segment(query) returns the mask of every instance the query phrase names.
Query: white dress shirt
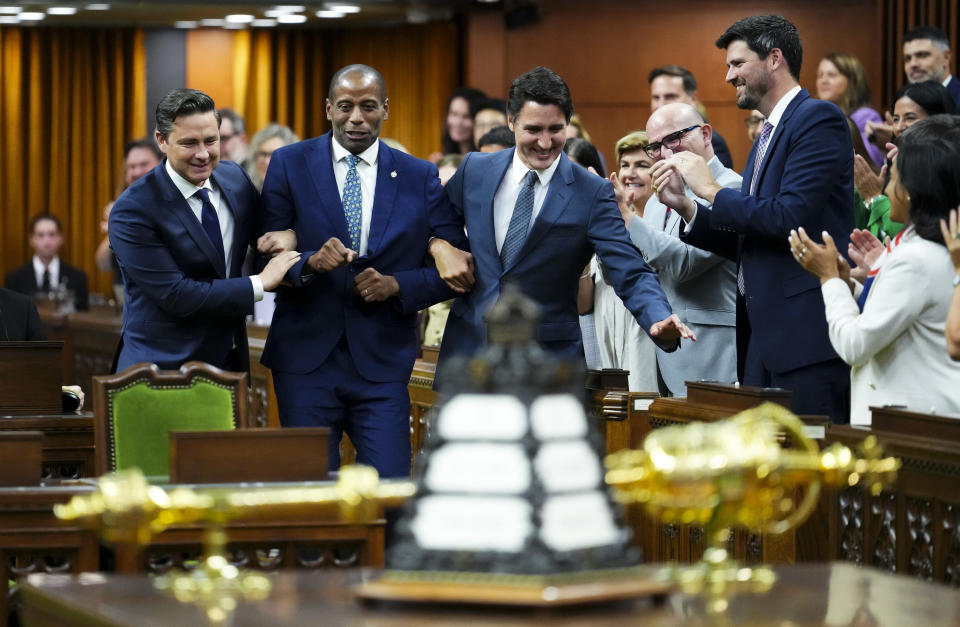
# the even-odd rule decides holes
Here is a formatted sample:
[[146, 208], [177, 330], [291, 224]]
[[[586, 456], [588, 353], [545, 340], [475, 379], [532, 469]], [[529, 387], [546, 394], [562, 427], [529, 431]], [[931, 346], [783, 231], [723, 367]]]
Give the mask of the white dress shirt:
[[[530, 168], [523, 163], [515, 150], [511, 164], [508, 168], [501, 182], [494, 199], [494, 222], [496, 245], [499, 253], [504, 242], [515, 206], [524, 180]], [[538, 180], [534, 187], [534, 200], [531, 218], [531, 224], [535, 221], [542, 207], [551, 180], [563, 155], [559, 155], [548, 168], [541, 170], [535, 170]]]
[[49, 269], [50, 283], [50, 287], [55, 290], [59, 286], [60, 272], [60, 266], [59, 257], [54, 256], [49, 265], [45, 267], [39, 256], [34, 255], [32, 259], [32, 263], [35, 274], [36, 282], [38, 291], [42, 289], [44, 271]]
[[[356, 251], [361, 256], [367, 254], [369, 234], [378, 170], [379, 139], [357, 156], [359, 159], [356, 165], [361, 188], [361, 211], [360, 250]], [[339, 144], [335, 137], [331, 136], [331, 143], [333, 155], [333, 168], [339, 194], [342, 200], [346, 178], [349, 168], [346, 158], [351, 153]], [[350, 242], [343, 242], [344, 246], [350, 248]]]
[[[207, 179], [201, 186], [197, 186], [183, 177], [173, 169], [169, 160], [165, 160], [165, 169], [173, 182], [185, 199], [198, 221], [202, 225], [202, 200], [194, 194], [201, 188], [207, 189], [210, 201], [216, 211], [222, 237], [225, 256], [224, 260], [227, 276], [229, 278], [234, 240], [235, 221], [232, 213], [221, 200], [221, 194], [217, 188], [212, 185], [211, 179]], [[254, 292], [255, 302], [263, 299], [264, 289], [259, 276], [251, 274], [250, 278]]]

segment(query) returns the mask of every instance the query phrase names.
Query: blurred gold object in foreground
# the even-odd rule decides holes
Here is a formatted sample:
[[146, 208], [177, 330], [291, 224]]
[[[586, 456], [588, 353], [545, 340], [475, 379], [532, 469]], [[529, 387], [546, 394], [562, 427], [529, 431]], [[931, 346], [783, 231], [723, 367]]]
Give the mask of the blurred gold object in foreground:
[[336, 509], [344, 520], [368, 521], [379, 517], [382, 507], [399, 505], [415, 493], [415, 484], [409, 481], [380, 481], [375, 469], [362, 466], [341, 467], [337, 483], [329, 485], [242, 488], [230, 487], [174, 487], [169, 489], [149, 484], [137, 469], [103, 475], [98, 482], [99, 490], [92, 494], [73, 497], [68, 503], [55, 506], [54, 513], [63, 520], [77, 520], [100, 532], [106, 542], [144, 548], [152, 536], [175, 524], [205, 522], [204, 555], [199, 566], [191, 572], [177, 572], [156, 578], [156, 587], [170, 591], [179, 601], [196, 603], [204, 606], [210, 623], [221, 623], [227, 620], [239, 599], [256, 600], [267, 598], [271, 585], [270, 579], [259, 573], [241, 571], [229, 561], [226, 551], [227, 535], [224, 526], [232, 519], [275, 515], [284, 513], [305, 514]]
[[[894, 458], [881, 458], [881, 451], [873, 435], [865, 440], [861, 458], [837, 442], [821, 452], [816, 443], [804, 435], [802, 421], [782, 407], [768, 402], [723, 421], [661, 428], [648, 435], [641, 450], [624, 450], [606, 457], [606, 479], [619, 503], [642, 504], [648, 513], [666, 523], [703, 525], [708, 547], [700, 564], [688, 569], [678, 569], [669, 574], [687, 592], [710, 594], [714, 611], [722, 611], [726, 605], [725, 596], [740, 586], [755, 590], [767, 589], [774, 583], [773, 572], [766, 568], [742, 568], [729, 558], [726, 547], [730, 527], [741, 526], [756, 532], [779, 534], [801, 525], [816, 505], [822, 483], [834, 487], [864, 485], [875, 495], [894, 481], [901, 462]], [[782, 448], [778, 440], [784, 433], [791, 440], [791, 449]]]

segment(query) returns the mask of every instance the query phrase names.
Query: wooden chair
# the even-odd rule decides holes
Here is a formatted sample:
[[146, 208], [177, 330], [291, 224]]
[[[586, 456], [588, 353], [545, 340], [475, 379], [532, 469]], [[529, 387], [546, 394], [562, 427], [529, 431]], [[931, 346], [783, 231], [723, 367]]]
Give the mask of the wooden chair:
[[139, 363], [116, 375], [93, 377], [95, 464], [97, 474], [134, 467], [140, 468], [147, 477], [167, 477], [169, 473], [169, 431], [245, 429], [249, 427], [247, 411], [247, 374], [224, 371], [203, 362], [192, 361], [183, 365], [179, 371], [161, 371], [155, 364]]

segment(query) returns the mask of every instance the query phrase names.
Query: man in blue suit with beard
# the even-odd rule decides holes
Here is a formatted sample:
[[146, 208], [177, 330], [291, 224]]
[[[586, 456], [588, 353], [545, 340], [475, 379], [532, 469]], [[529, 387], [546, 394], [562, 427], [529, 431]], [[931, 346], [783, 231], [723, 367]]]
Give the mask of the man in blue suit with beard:
[[[683, 241], [738, 262], [737, 317], [738, 370], [740, 381], [750, 385], [782, 387], [794, 391], [793, 410], [803, 414], [828, 414], [834, 422], [849, 422], [849, 367], [839, 358], [830, 343], [819, 281], [794, 261], [787, 239], [791, 230], [802, 226], [812, 237], [826, 230], [834, 236], [838, 249], [845, 251], [853, 225], [853, 146], [844, 113], [831, 103], [814, 99], [797, 84], [803, 55], [799, 35], [794, 25], [780, 16], [768, 15], [742, 19], [730, 26], [715, 44], [727, 52], [727, 81], [736, 87], [738, 108], [759, 111], [768, 119], [749, 156], [740, 190], [722, 188], [715, 180], [701, 157], [684, 151], [654, 165], [650, 172], [663, 202], [676, 209], [687, 224], [680, 230]], [[680, 194], [671, 194], [673, 176], [680, 176], [699, 199], [696, 203]]]
[[692, 338], [692, 334], [672, 311], [656, 276], [630, 241], [610, 182], [571, 162], [563, 152], [566, 126], [574, 110], [569, 90], [562, 78], [547, 67], [538, 67], [514, 80], [509, 92], [508, 109], [509, 126], [516, 138], [516, 148], [491, 154], [469, 153], [446, 187], [451, 203], [464, 221], [470, 242], [470, 253], [462, 253], [438, 238], [430, 243], [441, 274], [455, 290], [470, 291], [457, 299], [450, 311], [441, 346], [439, 369], [451, 355], [471, 356], [487, 342], [484, 315], [500, 296], [504, 284], [513, 284], [539, 305], [541, 314], [537, 337], [542, 347], [562, 358], [584, 359], [576, 301], [580, 272], [595, 252], [599, 255], [617, 293], [640, 325], [663, 350], [676, 350], [681, 337]]
[[302, 260], [287, 274], [292, 287], [281, 289], [262, 360], [272, 371], [283, 426], [326, 426], [332, 429], [329, 452], [331, 470], [339, 467], [339, 441], [344, 430], [356, 447], [358, 461], [376, 467], [382, 477], [409, 475], [410, 465], [408, 383], [418, 347], [417, 311], [452, 296], [430, 261], [426, 248], [431, 235], [465, 246], [463, 231], [444, 196], [435, 165], [390, 148], [377, 138], [390, 109], [384, 82], [378, 71], [362, 64], [340, 69], [332, 78], [325, 110], [332, 125], [331, 133], [278, 149], [272, 156], [263, 189], [264, 218], [259, 250], [266, 253], [298, 247], [304, 251]]
[[249, 244], [254, 243], [257, 192], [242, 168], [233, 162], [220, 162], [219, 118], [213, 100], [201, 91], [177, 88], [165, 96], [156, 107], [156, 139], [165, 159], [126, 190], [116, 202], [109, 216], [109, 241], [120, 266], [125, 292], [122, 333], [117, 366], [120, 371], [137, 362], [152, 362], [165, 369], [176, 369], [189, 360], [203, 361], [223, 369], [241, 371], [250, 369], [245, 320], [265, 291], [274, 290], [289, 267], [300, 257], [293, 250], [274, 257], [259, 276], [242, 277], [240, 269]]

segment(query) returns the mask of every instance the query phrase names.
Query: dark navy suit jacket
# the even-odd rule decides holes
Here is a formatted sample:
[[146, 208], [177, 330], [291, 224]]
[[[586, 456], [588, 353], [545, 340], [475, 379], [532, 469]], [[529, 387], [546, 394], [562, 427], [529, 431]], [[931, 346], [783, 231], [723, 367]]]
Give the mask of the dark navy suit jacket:
[[[275, 371], [308, 374], [321, 365], [345, 333], [356, 370], [371, 382], [408, 382], [418, 347], [417, 311], [453, 296], [438, 274], [426, 252], [430, 237], [437, 236], [465, 248], [466, 243], [461, 224], [451, 209], [440, 184], [436, 166], [379, 143], [377, 178], [366, 255], [344, 267], [303, 278], [304, 263], [331, 237], [336, 237], [348, 247], [350, 239], [332, 164], [330, 133], [278, 149], [272, 156], [263, 191], [263, 220], [260, 232], [294, 229], [303, 258], [287, 275], [293, 286], [278, 290], [277, 305], [261, 362]], [[355, 293], [354, 278], [368, 266], [397, 279], [401, 294], [383, 302], [367, 303]]]
[[[757, 148], [754, 144], [744, 170], [741, 190], [723, 189], [717, 193], [712, 209], [700, 205], [691, 232], [680, 235], [685, 242], [740, 262], [745, 284], [745, 303], [754, 342], [764, 366], [769, 372], [783, 373], [803, 366], [839, 358], [830, 343], [819, 280], [800, 266], [792, 256], [787, 239], [791, 228], [803, 227], [815, 241], [822, 241], [821, 232], [825, 230], [834, 238], [839, 251], [845, 255], [853, 223], [853, 147], [850, 133], [843, 112], [832, 103], [811, 98], [804, 89], [791, 100], [768, 143], [754, 195], [749, 195]], [[737, 346], [746, 347], [745, 337], [739, 337]], [[747, 330], [738, 324], [738, 336]]]
[[187, 360], [200, 360], [222, 368], [227, 364], [232, 349], [236, 347], [243, 366], [248, 369], [248, 350], [244, 317], [253, 312], [254, 295], [250, 278], [240, 276], [240, 269], [248, 247], [254, 240], [257, 193], [243, 169], [234, 162], [221, 162], [211, 176], [235, 221], [229, 279], [226, 271], [224, 258], [215, 250], [196, 216], [165, 170], [165, 160], [128, 188], [115, 203], [109, 218], [109, 238], [123, 277], [125, 299], [121, 350], [117, 366], [118, 371], [138, 362], [152, 362], [165, 369], [179, 368]]
[[609, 274], [616, 291], [643, 329], [648, 330], [653, 323], [669, 317], [671, 310], [654, 271], [646, 264], [630, 240], [617, 206], [612, 185], [606, 180], [574, 164], [562, 153], [543, 203], [520, 252], [510, 266], [503, 269], [496, 244], [494, 226], [494, 196], [514, 156], [514, 148], [491, 154], [469, 153], [446, 187], [452, 204], [464, 220], [476, 266], [476, 284], [471, 292], [458, 298], [451, 308], [441, 346], [441, 361], [451, 355], [472, 355], [486, 344], [485, 312], [497, 301], [505, 284], [512, 283], [541, 307], [538, 339], [543, 347], [565, 357], [582, 357], [583, 353], [576, 300], [580, 273], [596, 251]]
[[950, 81], [947, 86], [947, 88], [955, 103], [958, 109], [960, 109], [960, 79], [953, 75]]

